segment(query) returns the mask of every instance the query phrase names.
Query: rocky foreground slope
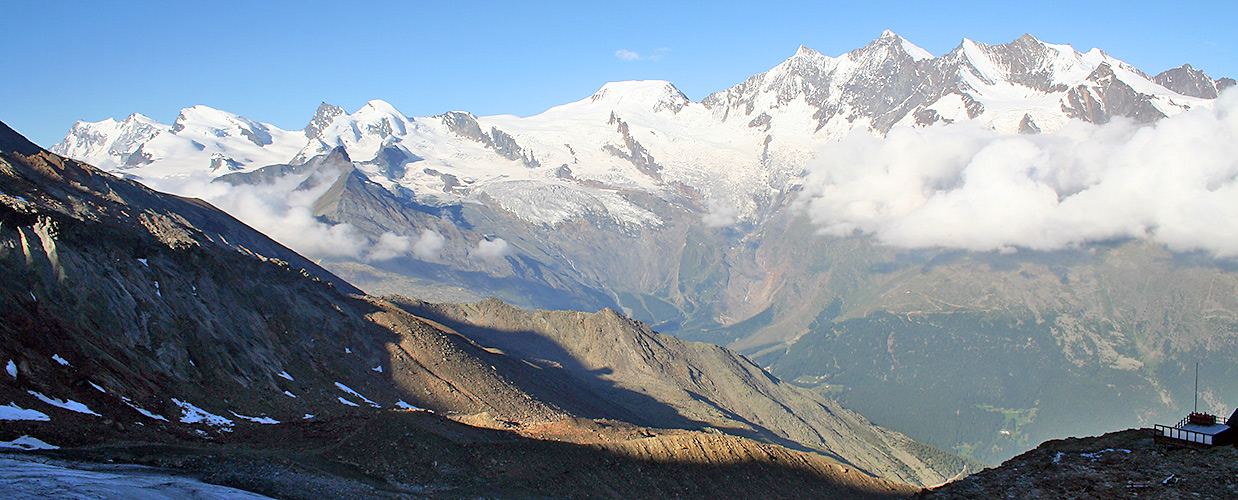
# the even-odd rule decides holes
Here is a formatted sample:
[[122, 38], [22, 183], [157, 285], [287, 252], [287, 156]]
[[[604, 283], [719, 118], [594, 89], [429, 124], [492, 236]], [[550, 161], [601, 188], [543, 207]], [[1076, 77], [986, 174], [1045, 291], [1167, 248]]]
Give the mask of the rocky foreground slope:
[[[829, 402], [799, 395], [731, 352], [652, 336], [646, 327], [614, 314], [536, 313], [619, 325], [626, 338], [670, 344], [652, 360], [688, 378], [632, 372], [634, 364], [596, 365], [619, 359], [601, 336], [562, 343], [567, 357], [486, 344], [506, 332], [493, 320], [451, 326], [410, 313], [430, 306], [402, 299], [394, 302], [357, 294], [350, 285], [203, 202], [165, 195], [42, 150], [0, 125], [0, 396], [0, 440], [6, 447], [38, 448], [64, 459], [142, 463], [202, 474], [207, 480], [283, 498], [461, 498], [483, 493], [507, 497], [678, 498], [883, 498], [914, 493], [904, 482], [929, 483], [961, 469], [963, 461], [874, 426]], [[797, 428], [767, 409], [783, 405], [802, 410], [813, 404], [821, 407]], [[459, 310], [495, 310], [499, 319], [526, 313], [489, 302]], [[591, 383], [567, 361], [576, 358], [597, 375]], [[708, 353], [705, 364], [678, 357], [696, 351]], [[803, 428], [837, 435], [809, 441]], [[728, 391], [703, 390], [716, 377]], [[748, 396], [740, 400], [720, 397], [732, 389]], [[718, 371], [716, 359], [731, 364], [730, 375]], [[586, 355], [604, 347], [609, 357]]]
[[1238, 448], [1227, 446], [1203, 449], [1190, 448], [1155, 443], [1151, 429], [1132, 429], [1088, 438], [1073, 438], [1049, 441], [996, 467], [921, 494], [915, 498], [930, 500], [992, 499], [997, 498], [1040, 499], [1103, 499], [1132, 498], [1163, 499], [1238, 499]]

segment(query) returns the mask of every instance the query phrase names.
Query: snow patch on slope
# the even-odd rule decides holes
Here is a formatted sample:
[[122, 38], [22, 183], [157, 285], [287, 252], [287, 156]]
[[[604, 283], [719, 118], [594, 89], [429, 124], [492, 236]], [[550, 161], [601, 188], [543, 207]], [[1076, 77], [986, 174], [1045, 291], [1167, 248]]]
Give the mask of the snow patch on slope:
[[52, 398], [36, 391], [26, 391], [41, 401], [49, 405], [76, 412], [96, 416], [102, 416], [88, 408], [86, 405], [72, 400], [61, 400], [56, 398]]
[[25, 409], [18, 406], [14, 403], [7, 404], [9, 405], [0, 406], [0, 420], [20, 420], [43, 421], [50, 421], [50, 417], [44, 413], [34, 410]]
[[206, 411], [190, 403], [173, 398], [172, 400], [182, 411], [182, 416], [180, 422], [189, 424], [200, 423], [218, 427], [229, 428], [233, 426], [234, 422], [230, 419]]

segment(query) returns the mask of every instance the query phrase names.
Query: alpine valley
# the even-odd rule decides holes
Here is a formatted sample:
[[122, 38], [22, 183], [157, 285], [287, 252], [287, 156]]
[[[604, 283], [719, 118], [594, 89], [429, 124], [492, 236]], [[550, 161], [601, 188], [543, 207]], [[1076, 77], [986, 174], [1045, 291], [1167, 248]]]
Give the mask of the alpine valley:
[[[1130, 142], [1233, 100], [1234, 79], [1215, 79], [1188, 65], [1151, 76], [1095, 48], [1085, 53], [1027, 36], [999, 46], [965, 40], [946, 55], [934, 56], [889, 31], [862, 48], [832, 58], [803, 46], [779, 66], [694, 102], [665, 80], [608, 83], [592, 95], [530, 117], [486, 116], [456, 110], [430, 117], [408, 117], [378, 99], [351, 113], [324, 102], [302, 130], [286, 130], [203, 105], [184, 109], [171, 126], [140, 115], [77, 125], [51, 152], [166, 191], [202, 198], [310, 258], [313, 264], [261, 251], [232, 237], [196, 236], [251, 251], [322, 277], [330, 273], [367, 292], [473, 305], [437, 305], [409, 299], [353, 299], [334, 320], [360, 333], [366, 321], [391, 323], [395, 332], [457, 331], [476, 345], [434, 332], [432, 345], [478, 357], [480, 364], [553, 366], [602, 396], [538, 407], [539, 417], [650, 418], [639, 425], [682, 428], [679, 417], [798, 449], [832, 450], [827, 424], [801, 414], [798, 406], [843, 404], [889, 429], [964, 457], [995, 464], [1050, 439], [1177, 420], [1192, 402], [1190, 378], [1196, 361], [1209, 361], [1200, 401], [1215, 412], [1238, 402], [1238, 388], [1219, 383], [1238, 376], [1238, 268], [1222, 249], [1179, 243], [1139, 222], [1061, 236], [1055, 223], [1033, 238], [950, 238], [962, 225], [889, 233], [876, 223], [908, 198], [862, 199], [863, 182], [841, 182], [843, 167], [872, 159], [853, 145], [873, 141], [929, 156], [935, 133], [1028, 145], [1086, 134], [1120, 134]], [[229, 368], [231, 383], [334, 396], [330, 388], [286, 384], [271, 376], [285, 366], [316, 367], [242, 344], [254, 362]], [[961, 461], [917, 459], [860, 468], [889, 479], [925, 485], [949, 478]], [[722, 402], [739, 383], [694, 366], [720, 366], [762, 395], [785, 390], [798, 401], [757, 417], [738, 402]], [[1086, 191], [1088, 176], [1069, 172], [1038, 177], [1055, 205]], [[913, 171], [925, 199], [981, 178], [954, 173]], [[149, 270], [124, 260], [125, 287], [149, 287], [135, 276], [172, 270], [171, 246], [152, 254]], [[529, 389], [513, 374], [494, 380], [507, 401], [563, 390], [555, 382]], [[357, 377], [314, 369], [391, 404], [403, 394]], [[170, 376], [190, 376], [194, 351], [163, 351], [151, 344]], [[463, 411], [493, 400], [435, 396], [416, 403]], [[274, 343], [293, 319], [251, 312], [244, 318], [265, 322]], [[681, 341], [703, 341], [739, 351], [794, 387], [769, 379], [733, 353]], [[359, 352], [376, 366], [408, 356], [375, 345]], [[492, 296], [524, 309], [614, 310], [644, 323], [631, 322], [614, 313], [524, 312], [485, 298]], [[159, 312], [158, 298], [136, 299], [169, 325], [190, 318]], [[648, 382], [646, 362], [675, 359], [657, 369], [675, 383]], [[345, 299], [314, 295], [289, 300], [337, 304]], [[903, 446], [899, 434], [881, 434], [883, 446]], [[146, 381], [125, 393], [152, 399]], [[564, 340], [577, 327], [591, 340]], [[1208, 182], [1232, 185], [1232, 171]], [[679, 410], [660, 414], [651, 399]], [[891, 161], [877, 170], [895, 173], [901, 164]], [[236, 412], [253, 411], [237, 395]], [[503, 407], [487, 411], [516, 421]], [[494, 332], [524, 332], [527, 341]]]

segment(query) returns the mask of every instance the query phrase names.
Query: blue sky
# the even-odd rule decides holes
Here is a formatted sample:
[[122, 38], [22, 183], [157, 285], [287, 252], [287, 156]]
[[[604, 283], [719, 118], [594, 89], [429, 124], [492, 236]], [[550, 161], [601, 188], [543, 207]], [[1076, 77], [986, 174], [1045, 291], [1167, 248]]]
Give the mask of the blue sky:
[[669, 79], [695, 101], [772, 67], [805, 45], [832, 57], [863, 46], [888, 28], [938, 56], [949, 51], [965, 37], [990, 44], [1005, 43], [1029, 32], [1046, 42], [1071, 44], [1082, 52], [1096, 46], [1152, 75], [1187, 62], [1215, 77], [1238, 77], [1238, 1], [1192, 2], [1190, 10], [1168, 11], [1164, 2], [782, 2], [450, 2], [324, 1], [278, 2], [202, 1], [114, 2], [0, 0], [8, 21], [0, 36], [0, 119], [45, 147], [60, 140], [76, 120], [96, 121], [138, 112], [170, 124], [180, 109], [201, 103], [291, 130], [302, 127], [322, 100], [354, 111], [370, 99], [384, 99], [411, 117], [464, 109], [478, 115], [505, 114], [528, 115], [587, 96], [609, 80]]

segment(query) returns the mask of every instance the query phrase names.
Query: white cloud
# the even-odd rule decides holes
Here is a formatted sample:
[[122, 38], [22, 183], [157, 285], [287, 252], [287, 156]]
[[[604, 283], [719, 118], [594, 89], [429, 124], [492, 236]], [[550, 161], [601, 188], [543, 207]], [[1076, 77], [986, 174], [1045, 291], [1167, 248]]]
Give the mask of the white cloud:
[[625, 61], [658, 60], [665, 56], [672, 49], [665, 47], [661, 47], [654, 50], [651, 54], [643, 56], [637, 52], [625, 49], [619, 49], [614, 52], [615, 56], [620, 59]]
[[732, 207], [710, 201], [708, 211], [702, 218], [702, 222], [709, 227], [714, 228], [730, 226], [736, 223], [736, 217], [738, 210]]
[[1032, 136], [1005, 136], [969, 124], [892, 131], [883, 139], [860, 133], [823, 148], [812, 165], [798, 204], [827, 235], [869, 234], [886, 244], [902, 247], [944, 247], [983, 251], [1019, 248], [1050, 250], [1117, 238], [1149, 238], [1177, 251], [1203, 250], [1222, 257], [1238, 257], [1238, 91], [1228, 91], [1211, 108], [1190, 110], [1142, 128], [1122, 119], [1103, 126], [1074, 122], [1057, 133]]
[[422, 232], [419, 239], [413, 246], [413, 253], [417, 256], [423, 259], [432, 259], [438, 257], [445, 243], [445, 239], [442, 235], [435, 231], [426, 229]]
[[371, 248], [367, 256], [368, 260], [386, 260], [407, 255], [412, 251], [414, 245], [410, 237], [397, 235], [391, 232], [384, 232]]
[[355, 228], [347, 224], [328, 225], [314, 217], [310, 205], [330, 186], [330, 182], [322, 183], [318, 189], [303, 191], [292, 191], [302, 179], [296, 178], [281, 179], [272, 184], [234, 186], [224, 183], [211, 183], [208, 176], [167, 179], [152, 179], [144, 181], [152, 188], [185, 196], [202, 198], [245, 223], [279, 242], [312, 259], [324, 257], [361, 257], [370, 241], [358, 233]]
[[484, 258], [498, 258], [506, 256], [510, 253], [510, 246], [503, 238], [496, 238], [493, 240], [480, 240], [471, 253], [476, 256]]
[[437, 258], [445, 244], [445, 238], [435, 231], [427, 230], [418, 237], [398, 235], [392, 232], [382, 233], [376, 241], [367, 237], [350, 224], [328, 224], [313, 216], [311, 206], [332, 184], [333, 179], [326, 179], [314, 189], [298, 191], [294, 190], [303, 180], [299, 175], [277, 180], [273, 184], [235, 186], [224, 183], [210, 183], [211, 177], [203, 175], [189, 178], [147, 180], [147, 184], [158, 190], [204, 199], [245, 223], [299, 253], [313, 259], [328, 257], [350, 258], [368, 261], [385, 260], [410, 255], [425, 259]]
[[615, 51], [615, 56], [625, 61], [635, 61], [641, 59], [639, 53], [632, 51], [624, 49], [619, 49]]

